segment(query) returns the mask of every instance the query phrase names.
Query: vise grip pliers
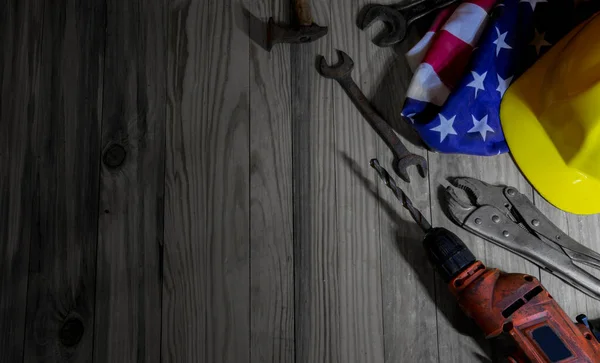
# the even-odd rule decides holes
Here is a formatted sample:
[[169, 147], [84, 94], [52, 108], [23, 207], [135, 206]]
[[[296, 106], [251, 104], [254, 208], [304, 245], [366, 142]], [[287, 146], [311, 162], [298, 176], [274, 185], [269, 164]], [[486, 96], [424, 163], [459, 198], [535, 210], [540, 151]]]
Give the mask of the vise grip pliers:
[[446, 199], [448, 203], [448, 211], [453, 221], [463, 228], [483, 238], [525, 258], [558, 277], [567, 283], [600, 301], [600, 280], [574, 263], [575, 261], [600, 270], [600, 254], [578, 243], [562, 231], [540, 212], [527, 197], [514, 188], [506, 186], [494, 186], [473, 178], [462, 177], [451, 180], [452, 186], [446, 187]]

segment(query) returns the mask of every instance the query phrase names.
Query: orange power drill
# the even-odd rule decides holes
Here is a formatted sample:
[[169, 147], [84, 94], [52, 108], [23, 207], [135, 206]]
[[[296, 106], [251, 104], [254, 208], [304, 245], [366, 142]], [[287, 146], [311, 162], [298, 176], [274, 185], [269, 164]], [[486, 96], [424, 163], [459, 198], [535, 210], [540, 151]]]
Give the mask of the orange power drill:
[[444, 280], [449, 283], [450, 290], [457, 299], [460, 307], [485, 333], [486, 338], [496, 337], [503, 333], [509, 334], [516, 343], [518, 350], [511, 353], [510, 362], [600, 362], [600, 345], [585, 316], [578, 316], [578, 323], [574, 323], [536, 278], [529, 275], [517, 273], [507, 273], [494, 268], [486, 268], [481, 261], [477, 261], [471, 252], [455, 234], [443, 228], [432, 228], [426, 232], [424, 243], [431, 260]]
[[486, 268], [456, 235], [444, 228], [433, 228], [396, 184], [385, 169], [374, 159], [371, 164], [425, 233], [424, 245], [429, 257], [442, 279], [448, 283], [451, 291], [457, 299], [460, 307], [483, 331], [487, 338], [493, 338], [505, 333], [512, 337], [518, 349], [510, 353], [510, 362], [600, 362], [600, 343], [585, 315], [577, 316], [578, 323], [574, 323], [536, 278], [525, 274], [503, 272], [498, 269]]

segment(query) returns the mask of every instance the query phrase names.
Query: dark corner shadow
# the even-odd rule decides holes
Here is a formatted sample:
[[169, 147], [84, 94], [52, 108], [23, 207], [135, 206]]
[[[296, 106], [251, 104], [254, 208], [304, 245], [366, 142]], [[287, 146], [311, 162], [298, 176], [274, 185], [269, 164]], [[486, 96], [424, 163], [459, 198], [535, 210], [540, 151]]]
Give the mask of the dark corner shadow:
[[487, 355], [487, 357], [475, 352], [472, 353], [476, 361], [484, 363], [499, 362], [506, 362], [503, 358], [510, 349], [510, 344], [503, 339], [486, 340], [478, 326], [460, 310], [455, 299], [451, 294], [446, 283], [436, 277], [435, 284], [432, 284], [430, 271], [428, 273], [429, 266], [424, 266], [423, 261], [427, 260], [426, 252], [421, 245], [422, 240], [415, 238], [407, 238], [405, 231], [418, 228], [412, 220], [408, 221], [403, 219], [397, 211], [396, 207], [380, 197], [378, 191], [378, 186], [365, 175], [365, 168], [360, 166], [348, 155], [344, 152], [338, 151], [339, 155], [345, 163], [360, 180], [371, 196], [378, 200], [383, 210], [396, 224], [394, 229], [395, 241], [390, 241], [398, 252], [410, 265], [421, 283], [425, 287], [430, 299], [436, 303], [437, 309], [441, 312], [457, 333], [471, 337]]
[[235, 3], [236, 8], [235, 15], [237, 27], [245, 33], [252, 41], [265, 50], [268, 50], [267, 43], [267, 39], [268, 19], [264, 21], [253, 14], [239, 2]]
[[372, 95], [371, 100], [374, 106], [399, 134], [403, 136], [408, 142], [418, 147], [426, 147], [410, 123], [404, 120], [401, 115], [404, 101], [412, 76], [412, 72], [406, 60], [405, 55], [418, 41], [425, 32], [433, 20], [432, 16], [427, 18], [430, 20], [419, 21], [411, 28], [405, 40], [393, 47], [394, 55], [388, 60], [378, 81], [378, 85]]

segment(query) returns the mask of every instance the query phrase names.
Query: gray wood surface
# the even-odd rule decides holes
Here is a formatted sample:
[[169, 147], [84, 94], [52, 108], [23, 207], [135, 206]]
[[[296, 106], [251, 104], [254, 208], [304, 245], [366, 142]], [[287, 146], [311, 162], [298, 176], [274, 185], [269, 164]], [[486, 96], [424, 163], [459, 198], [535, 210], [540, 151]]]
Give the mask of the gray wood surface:
[[31, 142], [31, 158], [28, 163], [35, 176], [33, 182], [24, 186], [34, 195], [30, 212], [33, 224], [25, 227], [31, 232], [24, 357], [24, 361], [67, 362], [92, 361], [95, 301], [96, 253], [98, 214], [98, 192], [101, 127], [102, 72], [106, 16], [104, 2], [99, 0], [80, 3], [65, 0], [44, 4], [42, 22], [27, 24], [34, 32], [41, 28], [42, 36], [29, 56], [35, 59], [29, 72], [33, 80], [28, 116], [32, 123], [31, 133], [20, 142]]
[[[537, 207], [554, 223], [566, 233], [580, 243], [596, 251], [600, 251], [600, 224], [598, 224], [598, 216], [580, 216], [572, 215], [556, 209], [544, 199], [536, 192], [534, 201]], [[553, 275], [546, 271], [541, 270], [541, 280], [544, 285], [551, 293], [554, 298], [569, 315], [574, 317], [583, 312], [592, 319], [596, 319], [600, 314], [600, 305], [597, 300], [590, 297], [567, 284]], [[579, 265], [594, 275], [600, 278], [599, 272], [584, 265]]]
[[166, 98], [165, 5], [163, 0], [139, 1], [107, 1], [107, 12], [112, 15], [107, 18], [106, 35], [102, 121], [102, 160], [100, 180], [100, 205], [96, 289], [96, 322], [94, 332], [94, 361], [101, 362], [156, 362], [160, 362], [162, 277], [160, 267], [162, 259], [165, 131]]
[[[568, 234], [578, 242], [596, 251], [600, 251], [600, 216], [596, 215], [586, 216], [578, 216], [565, 213], [568, 225]], [[566, 295], [567, 303], [559, 302], [571, 316], [576, 316], [577, 314], [584, 313], [591, 319], [597, 321], [600, 317], [600, 303], [596, 300], [568, 286], [571, 290]], [[600, 277], [600, 271], [589, 268], [581, 263], [580, 266], [587, 270], [599, 279]], [[572, 305], [568, 307], [569, 300], [573, 295], [578, 302], [577, 306], [578, 310], [574, 311]]]
[[[404, 209], [389, 189], [384, 186], [373, 171], [368, 171], [370, 180], [376, 187], [380, 201], [379, 214], [379, 227], [381, 255], [381, 274], [382, 286], [385, 362], [438, 362], [438, 341], [436, 307], [435, 274], [429, 263], [421, 243], [424, 233], [413, 221], [408, 211]], [[402, 103], [398, 101], [404, 97], [412, 74], [403, 56], [399, 56], [390, 50], [384, 50], [369, 43], [371, 56], [364, 71], [364, 78], [372, 79], [376, 87], [369, 95], [378, 109], [384, 116], [399, 132], [409, 150], [428, 159], [427, 151], [412, 144], [415, 138], [410, 126], [401, 119]], [[401, 188], [410, 192], [411, 201], [427, 218], [431, 219], [429, 179], [423, 179], [412, 166], [408, 172], [412, 180], [410, 184], [396, 178]], [[378, 160], [388, 166], [392, 160], [390, 149], [380, 140], [377, 154]], [[364, 34], [367, 39], [371, 39], [378, 29], [374, 28]], [[405, 51], [405, 45], [396, 48], [397, 53]], [[414, 31], [409, 39], [414, 40]], [[374, 73], [377, 77], [367, 76]]]
[[237, 1], [171, 1], [168, 17], [169, 66], [167, 73], [169, 85], [169, 114], [166, 121], [166, 158], [164, 268], [162, 351], [163, 360], [171, 362], [244, 362], [249, 360], [250, 349], [249, 320], [250, 257], [249, 250], [249, 160], [249, 39], [244, 30], [243, 10]]
[[295, 358], [294, 303], [294, 276], [292, 178], [293, 165], [292, 154], [291, 77], [290, 46], [281, 44], [274, 47], [270, 53], [263, 48], [266, 39], [265, 24], [271, 16], [277, 21], [287, 23], [289, 19], [290, 5], [279, 1], [250, 2], [246, 13], [249, 34], [252, 41], [250, 45], [250, 236], [250, 362], [293, 362]]
[[[333, 81], [325, 79], [315, 72], [316, 55], [331, 55], [331, 34], [317, 42], [291, 47], [293, 164], [295, 299], [295, 332], [296, 362], [342, 362], [341, 322], [339, 280], [338, 239], [336, 193], [337, 181], [335, 173], [335, 162], [338, 157], [335, 148], [335, 129], [332, 103]], [[330, 25], [333, 16], [330, 0], [311, 1], [316, 24]]]
[[[1, 87], [0, 114], [0, 165], [3, 171], [0, 176], [0, 346], [4, 348], [4, 354], [0, 354], [0, 363], [10, 363], [22, 360], [24, 344], [30, 244], [40, 239], [31, 230], [38, 224], [37, 200], [35, 187], [39, 165], [34, 164], [37, 156], [33, 150], [39, 148], [30, 136], [36, 132], [34, 120], [31, 116], [31, 103], [34, 98], [36, 85], [40, 75], [40, 58], [31, 54], [38, 54], [43, 35], [41, 27], [27, 28], [24, 24], [33, 23], [40, 24], [43, 18], [43, 5], [34, 0], [8, 3], [0, 13], [0, 41], [4, 50], [0, 59], [0, 81]], [[32, 69], [36, 70], [35, 76], [30, 73]]]
[[298, 363], [491, 362], [498, 353], [497, 343], [485, 341], [476, 327], [458, 308], [447, 287], [429, 265], [421, 245], [422, 233], [368, 164], [374, 156], [390, 169], [392, 154], [351, 103], [336, 82], [319, 76], [314, 65], [319, 53], [331, 63], [337, 62], [335, 48], [345, 50], [355, 61], [354, 79], [413, 151], [429, 159], [430, 175], [425, 180], [411, 169], [412, 184], [397, 181], [432, 224], [453, 230], [488, 266], [538, 276], [572, 318], [581, 313], [600, 318], [600, 304], [532, 264], [453, 225], [440, 205], [442, 186], [450, 176], [470, 176], [519, 188], [556, 224], [581, 243], [600, 252], [600, 216], [574, 216], [558, 210], [537, 195], [508, 155], [487, 158], [427, 153], [399, 114], [411, 74], [402, 54], [417, 41], [419, 33], [414, 27], [405, 43], [393, 48], [379, 48], [370, 43], [379, 26], [361, 32], [355, 25], [356, 14], [369, 0], [311, 0], [315, 22], [330, 27], [328, 36], [307, 45], [278, 45], [270, 52], [265, 51], [266, 22], [271, 15], [282, 24], [291, 22], [291, 3], [274, 0], [29, 1], [8, 0], [0, 9], [0, 94], [0, 326], [1, 362], [294, 362]]
[[[541, 281], [546, 288], [550, 291], [555, 300], [559, 303], [568, 314], [573, 317], [582, 312], [586, 312], [585, 294], [576, 290], [576, 289], [565, 283], [547, 271], [541, 270]], [[536, 192], [534, 194], [534, 203], [555, 225], [562, 229], [565, 233], [570, 234], [570, 229], [566, 213], [556, 209], [546, 201]]]
[[[334, 174], [336, 182], [335, 194], [337, 210], [338, 280], [340, 322], [339, 335], [342, 361], [352, 362], [356, 361], [381, 362], [384, 356], [383, 343], [383, 329], [378, 201], [370, 192], [352, 163], [358, 163], [362, 168], [369, 168], [368, 163], [369, 157], [377, 153], [378, 145], [378, 136], [357, 110], [341, 87], [331, 79], [333, 85], [332, 100], [332, 122], [335, 134], [335, 140], [332, 149], [336, 154]], [[375, 82], [368, 71], [371, 55], [368, 51], [370, 47], [370, 42], [355, 25], [355, 16], [366, 1], [349, 1], [335, 0], [331, 2], [332, 15], [330, 22], [332, 47], [345, 51], [355, 62], [355, 67], [352, 73], [353, 79], [367, 92], [373, 87]], [[331, 65], [337, 60], [337, 55], [331, 50], [325, 55]]]

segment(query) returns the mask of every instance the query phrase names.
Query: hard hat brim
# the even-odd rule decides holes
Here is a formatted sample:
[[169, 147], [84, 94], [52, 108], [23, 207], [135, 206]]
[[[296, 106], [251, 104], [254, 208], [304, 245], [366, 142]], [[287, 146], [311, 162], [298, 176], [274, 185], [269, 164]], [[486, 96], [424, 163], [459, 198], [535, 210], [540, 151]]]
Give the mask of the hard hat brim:
[[540, 194], [549, 202], [559, 209], [572, 213], [586, 215], [600, 213], [600, 181], [595, 178], [567, 165], [537, 117], [542, 113], [542, 95], [541, 90], [545, 88], [544, 81], [548, 79], [548, 72], [567, 44], [588, 22], [585, 22], [572, 31], [555, 45], [508, 89], [501, 103], [500, 116], [502, 126], [511, 154], [524, 175]]

